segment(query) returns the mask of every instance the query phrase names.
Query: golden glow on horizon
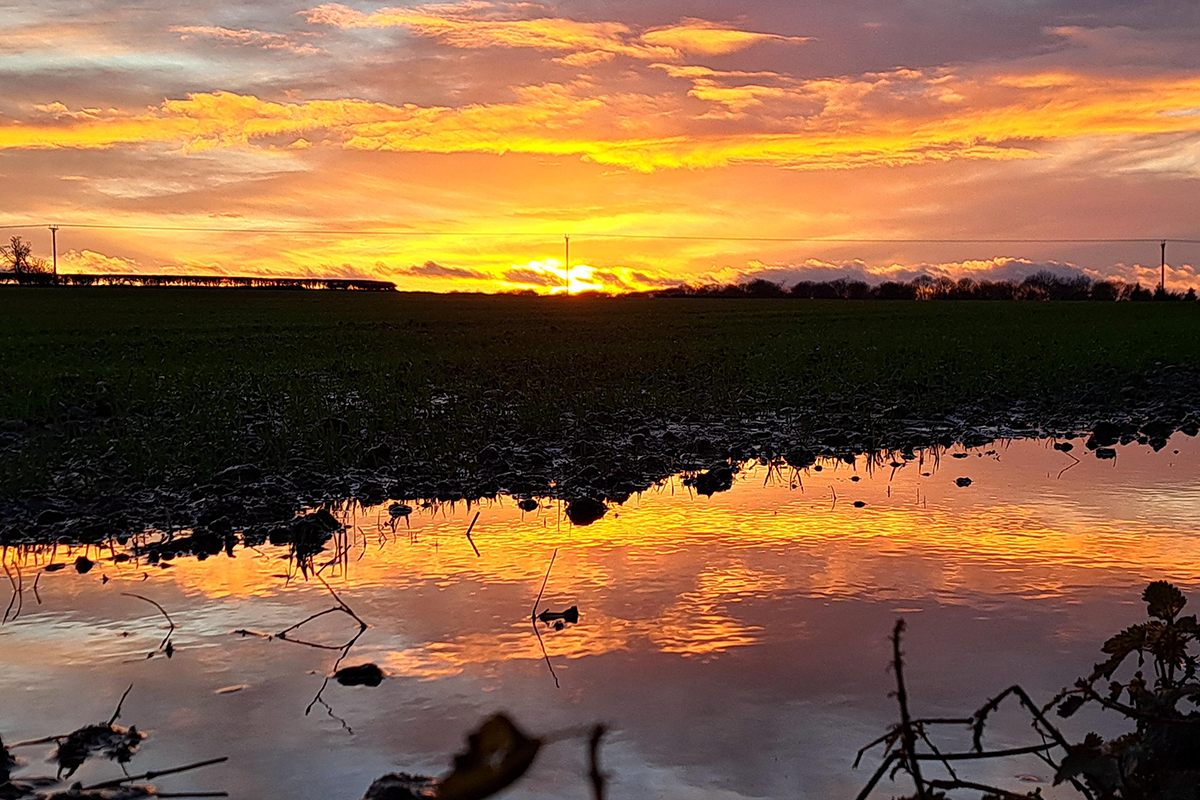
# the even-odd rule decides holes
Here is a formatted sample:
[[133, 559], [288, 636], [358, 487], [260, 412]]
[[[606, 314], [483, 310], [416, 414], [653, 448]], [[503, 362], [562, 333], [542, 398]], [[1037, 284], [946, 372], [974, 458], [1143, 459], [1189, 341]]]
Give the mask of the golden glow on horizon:
[[[78, 235], [66, 248], [65, 269], [350, 276], [390, 279], [409, 289], [563, 291], [549, 282], [561, 233], [935, 238], [965, 229], [989, 239], [1036, 228], [1039, 235], [1111, 233], [1117, 223], [1141, 224], [1130, 236], [1154, 235], [1190, 222], [1187, 198], [1151, 209], [1151, 190], [1096, 209], [1096, 189], [1071, 190], [1074, 207], [1053, 220], [1030, 205], [1061, 210], [1064, 179], [1107, 185], [1195, 178], [1200, 135], [1200, 81], [1164, 53], [1161, 65], [1120, 66], [1145, 51], [1140, 33], [1124, 28], [1046, 26], [1040, 33], [1053, 48], [1017, 56], [875, 68], [824, 64], [830, 43], [797, 27], [757, 24], [751, 7], [735, 21], [692, 17], [585, 18], [582, 10], [502, 0], [466, 0], [361, 9], [331, 2], [286, 14], [270, 31], [201, 19], [164, 27], [143, 52], [90, 27], [47, 18], [0, 34], [0, 56], [25, 69], [56, 69], [66, 53], [116, 60], [135, 75], [155, 76], [156, 58], [194, 73], [184, 87], [150, 95], [146, 102], [114, 97], [84, 74], [75, 94], [32, 79], [0, 113], [0, 148], [13, 163], [29, 164], [36, 190], [0, 216], [0, 225], [36, 219], [195, 225], [228, 218], [245, 227], [308, 226], [447, 229], [447, 234], [381, 244], [380, 240], [238, 238], [230, 236]], [[974, 274], [965, 262], [1010, 266], [1061, 256], [1015, 252], [932, 252], [915, 248], [811, 248], [638, 241], [591, 246], [570, 291], [634, 291], [779, 269], [882, 278], [894, 273]], [[286, 65], [296, 82], [262, 85], [234, 79], [242, 62]], [[1109, 261], [1088, 273], [1140, 279], [1143, 261]], [[1197, 280], [1189, 261], [1168, 283], [1182, 289]], [[452, 228], [498, 236], [463, 243]], [[1128, 208], [1147, 209], [1140, 222], [1131, 220]], [[990, 204], [1011, 210], [1000, 220]], [[520, 269], [530, 282], [509, 280]]]

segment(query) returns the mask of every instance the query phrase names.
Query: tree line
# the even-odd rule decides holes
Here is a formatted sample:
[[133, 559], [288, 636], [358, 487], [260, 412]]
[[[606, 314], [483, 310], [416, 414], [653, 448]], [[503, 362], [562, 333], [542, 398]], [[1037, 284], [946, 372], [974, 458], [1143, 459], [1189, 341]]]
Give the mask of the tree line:
[[864, 281], [844, 278], [828, 281], [800, 281], [790, 286], [760, 278], [743, 283], [682, 286], [656, 292], [658, 296], [673, 297], [795, 298], [800, 299], [893, 300], [1060, 300], [1135, 301], [1163, 300], [1196, 301], [1197, 295], [1193, 288], [1183, 292], [1165, 291], [1161, 286], [1150, 289], [1118, 279], [1093, 280], [1085, 276], [1064, 277], [1043, 269], [1019, 281], [1007, 280], [976, 280], [966, 277], [956, 280], [946, 277], [920, 276], [910, 281], [888, 281], [873, 286]]

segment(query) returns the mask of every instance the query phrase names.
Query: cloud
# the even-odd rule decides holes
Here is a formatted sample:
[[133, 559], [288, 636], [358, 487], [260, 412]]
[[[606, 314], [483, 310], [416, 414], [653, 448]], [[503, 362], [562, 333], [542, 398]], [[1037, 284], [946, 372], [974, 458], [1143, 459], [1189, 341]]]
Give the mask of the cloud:
[[[1040, 144], [1088, 139], [1200, 132], [1200, 114], [1182, 113], [1200, 107], [1200, 79], [1190, 75], [1133, 76], [1097, 82], [1081, 75], [1068, 86], [1056, 78], [1052, 86], [1031, 79], [1014, 86], [1011, 74], [968, 74], [900, 69], [889, 72], [802, 81], [783, 76], [746, 84], [739, 73], [676, 71], [692, 84], [686, 95], [615, 92], [587, 80], [514, 87], [512, 101], [448, 106], [399, 105], [351, 98], [286, 102], [227, 92], [197, 93], [139, 112], [98, 109], [72, 110], [58, 103], [42, 104], [43, 113], [28, 120], [0, 122], [0, 148], [105, 148], [158, 142], [192, 152], [227, 147], [275, 146], [277, 137], [299, 138], [355, 150], [444, 153], [522, 153], [576, 158], [641, 171], [748, 164], [824, 169], [969, 160], [1008, 160], [1041, 157]], [[707, 112], [712, 103], [748, 120], [723, 126]]]
[[924, 276], [956, 280], [967, 278], [977, 281], [1021, 281], [1037, 272], [1049, 272], [1061, 278], [1087, 277], [1098, 278], [1098, 273], [1068, 262], [1038, 261], [1022, 258], [1000, 256], [995, 258], [932, 263], [882, 263], [870, 264], [862, 260], [835, 262], [810, 259], [800, 263], [771, 265], [752, 260], [745, 269], [725, 269], [708, 274], [707, 281], [719, 283], [738, 283], [760, 278], [787, 285], [803, 281], [832, 281], [841, 279], [864, 282], [874, 285], [889, 281], [905, 282]]
[[297, 41], [290, 36], [279, 33], [266, 32], [252, 29], [233, 29], [217, 26], [172, 26], [169, 31], [180, 34], [182, 40], [200, 37], [213, 39], [224, 44], [257, 47], [266, 50], [283, 50], [301, 54], [313, 54], [324, 52], [310, 43]]
[[322, 4], [303, 13], [309, 23], [346, 29], [402, 27], [420, 36], [432, 38], [453, 47], [469, 49], [500, 47], [573, 52], [554, 60], [570, 66], [590, 66], [618, 55], [639, 59], [677, 59], [684, 54], [722, 55], [742, 50], [762, 42], [803, 43], [807, 38], [740, 30], [707, 20], [685, 19], [676, 25], [654, 28], [638, 33], [630, 24], [609, 21], [587, 22], [546, 15], [543, 7], [531, 3], [467, 0], [457, 3], [426, 4], [409, 7], [386, 7], [367, 14], [339, 3]]
[[81, 250], [70, 250], [59, 257], [59, 268], [64, 274], [75, 273], [106, 274], [122, 274], [151, 272], [137, 260], [115, 256], [110, 256], [87, 249]]
[[423, 264], [410, 266], [400, 270], [396, 275], [429, 278], [442, 278], [480, 280], [489, 280], [493, 278], [486, 273], [476, 270], [458, 267], [445, 266], [433, 261], [427, 261]]
[[700, 19], [685, 18], [680, 24], [648, 30], [641, 35], [641, 41], [652, 46], [662, 46], [690, 54], [707, 55], [723, 55], [738, 51], [762, 42], [801, 43], [812, 41], [811, 37], [786, 36], [768, 33], [760, 33], [727, 28], [717, 23]]

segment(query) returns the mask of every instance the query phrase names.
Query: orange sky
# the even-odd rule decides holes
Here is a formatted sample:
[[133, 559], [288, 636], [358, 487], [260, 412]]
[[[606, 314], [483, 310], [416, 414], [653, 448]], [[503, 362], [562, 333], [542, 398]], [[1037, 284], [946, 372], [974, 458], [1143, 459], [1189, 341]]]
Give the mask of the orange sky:
[[[411, 290], [548, 290], [562, 284], [563, 234], [572, 234], [573, 288], [634, 289], [705, 280], [912, 277], [918, 274], [1018, 278], [1039, 268], [1156, 282], [1158, 247], [1150, 244], [965, 244], [770, 242], [610, 238], [612, 234], [679, 237], [964, 238], [1200, 238], [1195, 212], [1200, 164], [1200, 13], [1189, 3], [1162, 3], [1155, 14], [1131, 12], [1123, 3], [1017, 2], [930, 2], [901, 9], [880, 0], [847, 5], [753, 0], [733, 10], [714, 2], [522, 3], [482, 0], [410, 5], [195, 2], [138, 8], [105, 0], [87, 5], [53, 2], [0, 9], [0, 178], [22, 189], [0, 204], [0, 225], [38, 224], [22, 232], [47, 254], [46, 222], [323, 231], [289, 234], [65, 229], [59, 235], [63, 271], [182, 271], [383, 277]], [[1169, 286], [1194, 286], [1197, 244], [1170, 248]], [[363, 229], [405, 231], [410, 235], [353, 235]]]

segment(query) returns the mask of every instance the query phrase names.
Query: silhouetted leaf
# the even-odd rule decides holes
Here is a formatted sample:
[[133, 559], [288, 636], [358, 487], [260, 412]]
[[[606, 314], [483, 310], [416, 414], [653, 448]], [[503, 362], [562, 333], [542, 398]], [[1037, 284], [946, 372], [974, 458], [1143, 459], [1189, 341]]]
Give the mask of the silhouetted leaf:
[[1106, 679], [1110, 679], [1129, 652], [1125, 652], [1119, 655], [1114, 655], [1106, 661], [1098, 663], [1094, 667], [1091, 679], [1092, 683], [1102, 677]]
[[1085, 698], [1079, 695], [1072, 695], [1062, 702], [1057, 709], [1057, 713], [1060, 717], [1067, 718], [1071, 716], [1081, 707], [1086, 703]]
[[455, 757], [454, 769], [442, 782], [437, 795], [440, 800], [481, 800], [505, 788], [523, 775], [532, 763], [541, 744], [540, 740], [525, 736], [506, 715], [498, 714], [485, 721], [478, 731], [468, 736], [468, 750]]
[[1063, 782], [1084, 775], [1097, 775], [1105, 773], [1111, 768], [1102, 752], [1101, 748], [1103, 741], [1097, 734], [1089, 733], [1083, 743], [1071, 747], [1069, 753], [1063, 760], [1053, 780], [1053, 785], [1058, 785]]
[[1182, 610], [1186, 603], [1186, 598], [1178, 588], [1165, 581], [1156, 581], [1149, 584], [1143, 594], [1143, 599], [1148, 605], [1148, 615], [1169, 621]]
[[1106, 641], [1102, 647], [1102, 652], [1108, 653], [1121, 660], [1134, 651], [1144, 650], [1146, 646], [1146, 636], [1149, 623], [1143, 623], [1128, 628]]

